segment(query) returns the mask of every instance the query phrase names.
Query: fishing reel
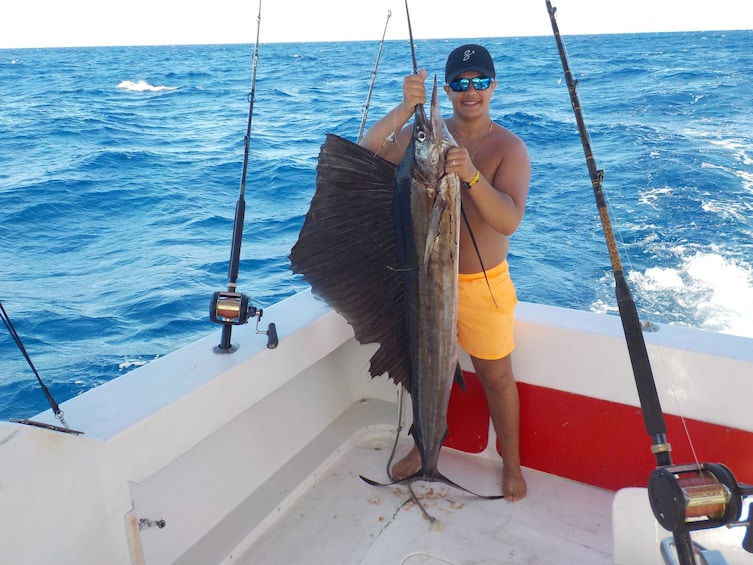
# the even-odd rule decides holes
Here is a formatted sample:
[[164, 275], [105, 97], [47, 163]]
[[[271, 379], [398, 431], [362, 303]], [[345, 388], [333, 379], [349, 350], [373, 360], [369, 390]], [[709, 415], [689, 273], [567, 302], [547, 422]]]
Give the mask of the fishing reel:
[[[649, 477], [648, 490], [650, 504], [655, 517], [661, 526], [672, 532], [690, 531], [714, 528], [721, 526], [743, 526], [747, 528], [742, 545], [747, 552], [753, 553], [753, 530], [750, 523], [753, 517], [749, 515], [747, 523], [739, 521], [743, 505], [743, 497], [753, 495], [753, 486], [738, 484], [732, 472], [723, 464], [701, 463], [660, 467], [655, 469]], [[753, 502], [748, 510], [753, 512]]]
[[251, 318], [256, 318], [256, 334], [264, 334], [268, 336], [267, 347], [272, 350], [278, 346], [278, 338], [275, 323], [269, 323], [267, 331], [259, 330], [259, 324], [263, 314], [263, 310], [252, 306], [247, 295], [241, 293], [225, 291], [213, 292], [209, 312], [211, 322], [223, 325], [222, 343], [214, 349], [219, 352], [233, 352], [238, 347], [230, 346], [230, 326], [247, 324]]

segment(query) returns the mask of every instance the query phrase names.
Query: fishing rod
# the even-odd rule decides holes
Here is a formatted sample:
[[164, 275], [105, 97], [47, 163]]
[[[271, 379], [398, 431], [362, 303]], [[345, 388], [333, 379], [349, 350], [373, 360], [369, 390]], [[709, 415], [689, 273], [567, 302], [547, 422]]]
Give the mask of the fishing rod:
[[0, 317], [36, 378], [55, 416], [61, 423], [64, 427], [60, 427], [24, 419], [11, 419], [11, 421], [19, 423], [37, 426], [73, 434], [81, 434], [82, 432], [70, 429], [64, 417], [63, 412], [47, 387], [42, 380], [24, 345], [9, 315], [0, 301]]
[[228, 287], [226, 292], [215, 292], [210, 303], [210, 320], [215, 323], [222, 324], [221, 342], [214, 350], [219, 353], [232, 353], [239, 347], [231, 344], [232, 326], [246, 324], [250, 318], [256, 318], [256, 333], [268, 335], [267, 347], [271, 349], [278, 347], [278, 339], [275, 324], [270, 322], [266, 331], [259, 330], [259, 324], [264, 311], [251, 305], [248, 296], [237, 292], [237, 284], [246, 204], [245, 200], [246, 180], [248, 167], [253, 110], [255, 98], [255, 87], [258, 62], [259, 36], [261, 17], [261, 0], [259, 0], [259, 9], [257, 17], [257, 32], [253, 60], [251, 90], [248, 96], [249, 106], [247, 127], [244, 139], [244, 156], [239, 195], [236, 205], [228, 273]]
[[408, 0], [405, 0], [406, 15], [407, 19], [407, 23], [409, 34], [409, 39], [411, 51], [413, 68], [413, 73], [418, 75], [418, 68], [416, 55], [411, 23], [408, 5]]
[[[753, 486], [739, 485], [731, 471], [721, 464], [697, 463], [686, 465], [672, 465], [671, 448], [666, 436], [666, 427], [643, 335], [642, 325], [623, 271], [603, 191], [604, 171], [597, 168], [577, 92], [578, 82], [574, 80], [556, 19], [556, 9], [546, 0], [547, 8], [565, 76], [582, 144], [614, 275], [616, 297], [646, 429], [652, 441], [651, 451], [655, 456], [657, 467], [651, 474], [648, 486], [649, 498], [654, 515], [662, 526], [673, 533], [675, 547], [681, 565], [696, 565], [696, 547], [690, 539], [690, 531], [717, 527], [723, 525], [742, 525], [748, 527], [743, 546], [746, 551], [753, 552], [753, 529], [750, 522], [739, 524], [743, 496], [753, 495]], [[672, 555], [664, 553], [666, 563], [672, 563]]]
[[390, 9], [388, 10], [387, 19], [385, 23], [382, 39], [379, 46], [374, 68], [371, 74], [371, 82], [367, 97], [363, 110], [362, 117], [357, 142], [361, 141], [364, 131], [372, 94], [375, 83], [376, 75], [379, 63], [389, 21], [392, 14]]

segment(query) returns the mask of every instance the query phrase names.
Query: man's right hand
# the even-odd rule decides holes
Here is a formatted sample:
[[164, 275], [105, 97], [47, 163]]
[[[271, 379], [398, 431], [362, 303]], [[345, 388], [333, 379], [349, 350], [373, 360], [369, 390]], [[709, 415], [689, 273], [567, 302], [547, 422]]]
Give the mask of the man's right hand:
[[421, 104], [425, 104], [426, 100], [426, 93], [425, 82], [427, 74], [425, 69], [421, 68], [418, 74], [412, 74], [405, 77], [403, 83], [403, 99], [402, 104], [405, 109], [413, 113], [416, 105]]

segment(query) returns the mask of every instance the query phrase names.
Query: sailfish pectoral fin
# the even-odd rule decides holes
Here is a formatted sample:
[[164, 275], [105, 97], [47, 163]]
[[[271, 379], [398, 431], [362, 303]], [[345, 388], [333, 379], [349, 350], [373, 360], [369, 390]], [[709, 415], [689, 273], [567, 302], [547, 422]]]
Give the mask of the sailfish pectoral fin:
[[410, 355], [408, 347], [404, 283], [395, 234], [393, 211], [396, 167], [367, 149], [339, 136], [328, 134], [321, 148], [317, 165], [316, 189], [297, 241], [290, 251], [291, 270], [302, 275], [311, 288], [314, 295], [324, 300], [349, 322], [359, 343], [379, 343], [379, 348], [371, 357], [368, 372], [374, 377], [387, 373], [392, 380], [407, 390], [411, 389]]
[[440, 236], [440, 224], [443, 215], [447, 207], [447, 201], [438, 194], [435, 198], [432, 207], [427, 234], [424, 258], [424, 270], [428, 272], [429, 262], [435, 246]]

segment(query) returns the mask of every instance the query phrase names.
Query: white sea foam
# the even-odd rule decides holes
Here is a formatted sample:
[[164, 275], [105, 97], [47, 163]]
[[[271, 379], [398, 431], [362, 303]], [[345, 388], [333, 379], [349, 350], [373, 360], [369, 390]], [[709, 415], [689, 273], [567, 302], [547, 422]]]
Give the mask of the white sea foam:
[[156, 92], [177, 90], [177, 87], [161, 86], [154, 86], [143, 80], [139, 80], [135, 82], [128, 80], [120, 82], [117, 86], [118, 89], [135, 92]]
[[753, 337], [753, 270], [748, 266], [739, 264], [715, 254], [698, 253], [685, 261], [684, 267], [694, 283], [708, 287], [711, 291], [711, 295], [707, 303], [698, 305], [699, 313], [705, 313], [704, 327], [719, 328], [720, 331]]
[[[124, 361], [119, 364], [118, 367], [121, 370], [125, 370], [146, 365], [151, 362], [151, 360], [135, 359], [129, 359], [125, 358]], [[156, 359], [160, 356], [158, 355], [153, 358]]]
[[639, 194], [639, 202], [650, 206], [656, 209], [660, 208], [661, 204], [661, 199], [672, 196], [674, 189], [667, 186], [646, 189]]
[[644, 291], [661, 291], [672, 290], [674, 291], [683, 289], [684, 283], [680, 274], [676, 269], [656, 267], [653, 267], [646, 270], [643, 275], [642, 286]]
[[[629, 276], [630, 281], [643, 302], [664, 303], [674, 302], [694, 313], [697, 326], [703, 329], [753, 338], [753, 267], [733, 260], [711, 251], [694, 253], [681, 258], [681, 262], [677, 268], [653, 267], [641, 272], [632, 271]], [[594, 306], [595, 310], [606, 310], [604, 303]]]
[[735, 139], [709, 139], [710, 143], [717, 145], [733, 153], [736, 159], [741, 163], [745, 165], [753, 165], [753, 159], [749, 154], [751, 149], [749, 144], [745, 140]]

